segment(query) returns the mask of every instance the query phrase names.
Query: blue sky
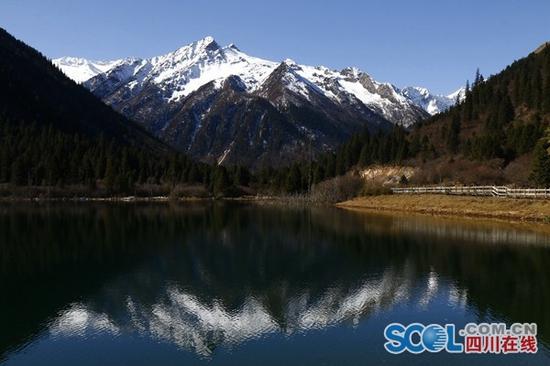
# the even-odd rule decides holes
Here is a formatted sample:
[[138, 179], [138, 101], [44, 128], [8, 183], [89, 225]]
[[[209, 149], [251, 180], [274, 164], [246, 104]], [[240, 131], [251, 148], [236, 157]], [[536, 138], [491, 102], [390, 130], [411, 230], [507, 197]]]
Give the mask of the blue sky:
[[300, 63], [326, 66], [339, 69], [348, 66], [357, 66], [381, 81], [389, 81], [401, 87], [409, 85], [425, 86], [439, 93], [448, 93], [463, 85], [467, 78], [472, 78], [477, 66], [486, 75], [496, 73], [514, 60], [523, 57], [544, 41], [550, 40], [550, 0], [437, 0], [400, 1], [396, 0], [355, 0], [322, 1], [182, 0], [95, 0], [91, 1], [69, 0], [0, 0], [0, 26], [52, 58], [68, 55], [99, 59], [110, 59], [131, 56], [146, 57], [163, 54], [207, 35], [213, 35], [220, 44], [235, 43], [240, 49], [252, 55], [275, 60], [291, 58]]

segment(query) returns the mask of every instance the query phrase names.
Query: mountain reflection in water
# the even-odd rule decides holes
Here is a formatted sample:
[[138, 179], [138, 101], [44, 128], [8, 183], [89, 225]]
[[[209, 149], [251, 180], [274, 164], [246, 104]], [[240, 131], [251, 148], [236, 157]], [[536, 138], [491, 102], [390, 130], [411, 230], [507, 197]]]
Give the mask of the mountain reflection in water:
[[470, 313], [474, 318], [514, 322], [538, 322], [541, 342], [548, 344], [550, 293], [550, 238], [546, 233], [495, 223], [483, 224], [419, 217], [373, 215], [328, 208], [295, 209], [223, 204], [153, 205], [94, 205], [0, 206], [0, 292], [0, 323], [7, 327], [0, 336], [0, 359], [5, 361], [39, 341], [71, 338], [116, 337], [133, 336], [174, 345], [201, 358], [210, 358], [220, 349], [237, 349], [249, 341], [280, 335], [287, 337], [335, 327], [356, 327], [378, 314], [384, 314], [400, 307], [418, 312], [428, 312], [442, 302], [450, 309]]

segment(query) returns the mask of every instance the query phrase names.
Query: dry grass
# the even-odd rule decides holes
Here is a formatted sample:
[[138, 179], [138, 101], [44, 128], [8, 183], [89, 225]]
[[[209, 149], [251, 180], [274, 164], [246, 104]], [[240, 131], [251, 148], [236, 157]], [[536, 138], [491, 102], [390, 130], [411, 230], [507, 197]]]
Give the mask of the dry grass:
[[337, 206], [347, 208], [355, 208], [372, 210], [403, 211], [443, 216], [482, 217], [524, 221], [534, 221], [550, 223], [550, 200], [511, 199], [505, 198], [477, 197], [434, 195], [386, 195], [382, 196], [360, 197], [337, 204]]

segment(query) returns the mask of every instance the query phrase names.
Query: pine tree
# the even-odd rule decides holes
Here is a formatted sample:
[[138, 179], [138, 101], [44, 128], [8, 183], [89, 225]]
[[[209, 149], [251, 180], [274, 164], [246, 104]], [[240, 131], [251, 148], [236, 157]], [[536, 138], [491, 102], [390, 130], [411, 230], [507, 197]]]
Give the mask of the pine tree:
[[[542, 110], [547, 113], [550, 113], [550, 66], [548, 66], [548, 70], [547, 71], [543, 90], [542, 97], [543, 98], [542, 103]], [[549, 59], [549, 64], [550, 62], [550, 57]]]
[[239, 165], [235, 168], [234, 179], [234, 184], [238, 186], [247, 186], [249, 183], [250, 179], [250, 175], [248, 171], [245, 167]]
[[420, 137], [418, 133], [415, 133], [410, 141], [409, 152], [412, 157], [416, 156], [421, 150], [421, 144]]
[[370, 157], [371, 159], [371, 152], [369, 149], [369, 145], [365, 144], [362, 148], [360, 153], [359, 160], [359, 164], [361, 167], [365, 167], [369, 165], [371, 162]]
[[187, 181], [190, 183], [198, 183], [200, 180], [200, 175], [198, 170], [196, 164], [191, 164], [190, 168], [187, 175]]
[[530, 178], [533, 183], [538, 186], [545, 188], [550, 187], [550, 163], [549, 144], [545, 139], [541, 139], [537, 144], [535, 148], [534, 153], [532, 172]]
[[21, 157], [17, 158], [16, 158], [12, 165], [11, 170], [11, 183], [15, 185], [22, 185], [26, 183], [25, 170], [23, 159]]
[[322, 165], [318, 164], [315, 165], [313, 176], [313, 184], [317, 184], [322, 181], [325, 177], [325, 173]]
[[476, 87], [481, 84], [481, 77], [482, 79], [479, 68], [478, 69], [477, 67], [474, 81], [474, 85], [472, 86]]
[[297, 165], [295, 163], [290, 169], [286, 178], [285, 185], [285, 190], [290, 193], [298, 192], [300, 190], [301, 176], [300, 171]]
[[513, 120], [514, 116], [514, 108], [507, 94], [505, 94], [500, 102], [498, 112], [498, 128], [500, 128], [505, 125], [509, 122]]
[[225, 195], [230, 187], [230, 182], [228, 174], [226, 168], [220, 165], [216, 169], [214, 175], [213, 182], [213, 186], [212, 190], [215, 197], [221, 197]]
[[451, 124], [448, 130], [446, 139], [446, 143], [448, 151], [452, 154], [456, 154], [458, 151], [459, 144], [460, 124], [460, 120], [458, 116], [454, 116], [451, 122]]
[[113, 160], [112, 157], [108, 156], [105, 171], [105, 178], [104, 176], [106, 188], [111, 192], [115, 191], [116, 180], [117, 178]]

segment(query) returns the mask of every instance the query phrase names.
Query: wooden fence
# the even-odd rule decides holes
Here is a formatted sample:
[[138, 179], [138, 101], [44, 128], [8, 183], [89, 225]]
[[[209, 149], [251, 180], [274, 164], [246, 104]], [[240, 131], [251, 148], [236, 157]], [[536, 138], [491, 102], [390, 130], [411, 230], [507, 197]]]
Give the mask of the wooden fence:
[[506, 197], [515, 198], [537, 198], [539, 199], [550, 198], [550, 189], [535, 189], [513, 188], [502, 186], [434, 186], [432, 187], [418, 187], [392, 188], [392, 192], [395, 194], [436, 194], [457, 195], [480, 196]]

